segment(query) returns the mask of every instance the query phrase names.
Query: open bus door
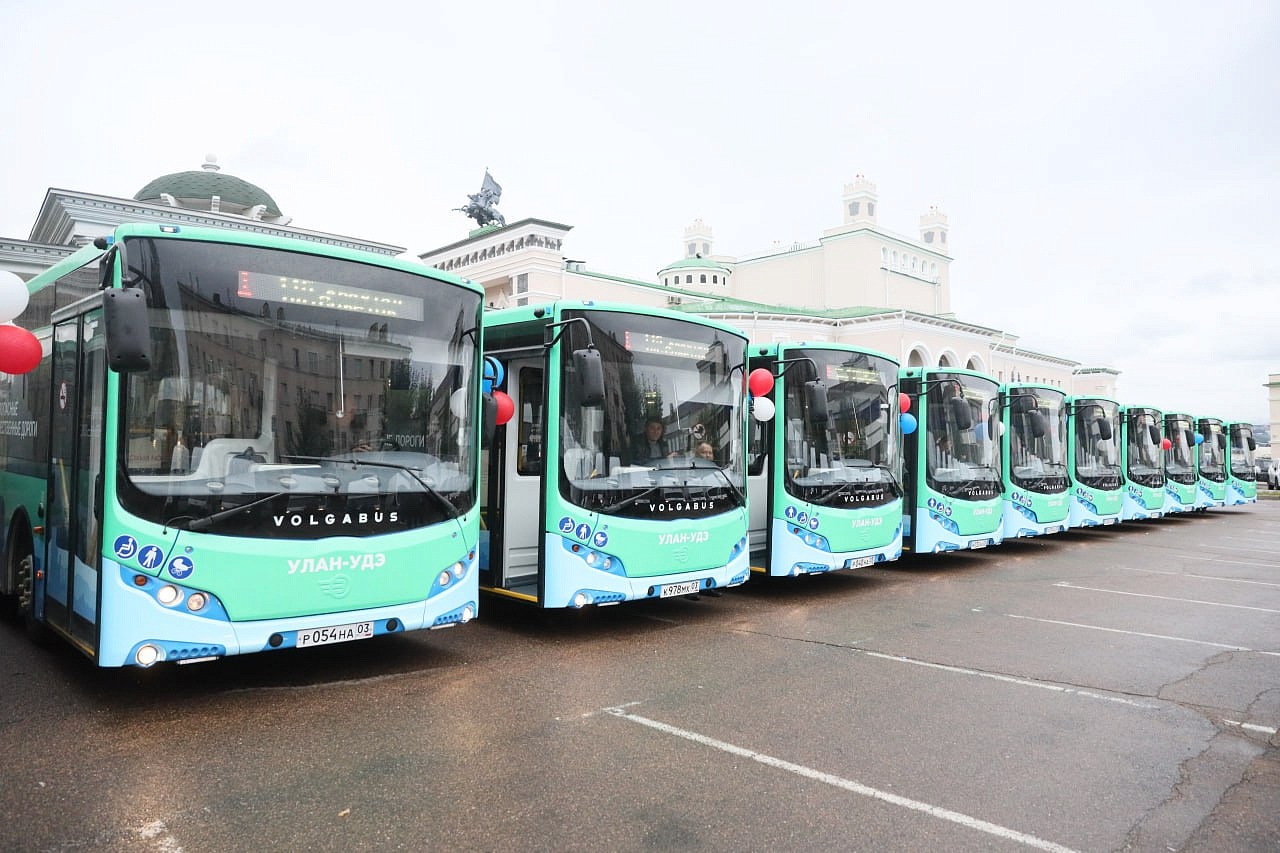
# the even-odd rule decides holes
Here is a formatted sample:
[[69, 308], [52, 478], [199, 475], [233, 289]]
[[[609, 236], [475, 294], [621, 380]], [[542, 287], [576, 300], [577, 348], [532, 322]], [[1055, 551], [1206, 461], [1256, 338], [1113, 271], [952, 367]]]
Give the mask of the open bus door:
[[514, 414], [508, 423], [497, 428], [483, 464], [487, 479], [483, 492], [485, 523], [489, 541], [487, 561], [482, 567], [482, 584], [494, 591], [540, 603], [542, 596], [541, 563], [539, 557], [542, 534], [542, 490], [547, 462], [544, 437], [545, 361], [539, 348], [538, 357], [498, 358], [506, 373], [506, 391], [514, 403]]
[[101, 549], [104, 477], [103, 465], [104, 443], [103, 420], [106, 378], [106, 347], [102, 313], [101, 309], [57, 323], [53, 329], [51, 422], [43, 584], [36, 582], [36, 613], [49, 625], [92, 656], [96, 656], [101, 579]]

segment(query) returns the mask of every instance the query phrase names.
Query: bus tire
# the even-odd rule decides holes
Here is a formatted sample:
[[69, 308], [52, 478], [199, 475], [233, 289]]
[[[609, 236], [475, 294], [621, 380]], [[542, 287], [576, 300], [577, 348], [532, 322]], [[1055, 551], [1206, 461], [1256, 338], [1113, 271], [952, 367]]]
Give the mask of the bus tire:
[[30, 638], [38, 644], [44, 644], [50, 637], [48, 629], [34, 617], [34, 551], [31, 537], [24, 527], [16, 527], [11, 533], [5, 552], [5, 568], [16, 581], [15, 592], [16, 616], [23, 623]]

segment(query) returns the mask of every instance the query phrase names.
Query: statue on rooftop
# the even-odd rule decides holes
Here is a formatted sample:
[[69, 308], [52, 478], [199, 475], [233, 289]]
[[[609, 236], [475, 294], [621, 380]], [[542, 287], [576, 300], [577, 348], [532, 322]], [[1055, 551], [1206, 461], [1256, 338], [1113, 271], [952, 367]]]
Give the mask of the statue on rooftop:
[[491, 225], [505, 226], [504, 216], [495, 208], [501, 197], [502, 189], [486, 169], [481, 189], [478, 193], [468, 195], [470, 202], [466, 205], [457, 209], [476, 221], [479, 228]]

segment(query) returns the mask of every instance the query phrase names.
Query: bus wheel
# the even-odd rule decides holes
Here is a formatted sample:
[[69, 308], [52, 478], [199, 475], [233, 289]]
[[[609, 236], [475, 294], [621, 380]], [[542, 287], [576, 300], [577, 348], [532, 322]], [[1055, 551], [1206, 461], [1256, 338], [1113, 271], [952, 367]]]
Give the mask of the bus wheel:
[[6, 560], [11, 574], [16, 580], [15, 594], [16, 615], [24, 624], [31, 639], [39, 643], [48, 639], [49, 635], [45, 627], [34, 617], [34, 558], [29, 538], [22, 536], [13, 536], [10, 540], [6, 553]]

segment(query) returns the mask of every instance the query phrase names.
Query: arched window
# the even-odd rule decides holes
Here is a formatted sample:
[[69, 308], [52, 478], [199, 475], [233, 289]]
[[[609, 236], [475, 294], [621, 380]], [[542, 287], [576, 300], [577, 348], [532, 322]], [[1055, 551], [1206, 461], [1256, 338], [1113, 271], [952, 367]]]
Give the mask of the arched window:
[[907, 366], [911, 368], [915, 368], [924, 367], [925, 363], [924, 355], [920, 349], [913, 349], [908, 357]]

